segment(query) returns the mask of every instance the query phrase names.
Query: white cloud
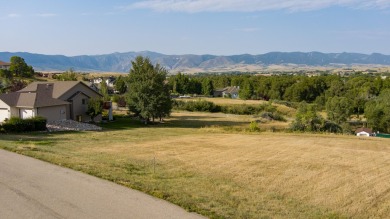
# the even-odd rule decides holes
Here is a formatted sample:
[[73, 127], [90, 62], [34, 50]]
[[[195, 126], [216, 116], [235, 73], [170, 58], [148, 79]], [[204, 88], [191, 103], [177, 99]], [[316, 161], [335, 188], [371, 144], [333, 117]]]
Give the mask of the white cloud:
[[21, 16], [20, 14], [12, 13], [10, 14], [8, 14], [7, 17], [12, 18], [22, 17]]
[[57, 16], [57, 14], [51, 13], [39, 13], [41, 14], [36, 14], [36, 16], [41, 17], [52, 17]]
[[235, 0], [141, 0], [122, 8], [125, 9], [148, 9], [167, 12], [172, 11], [193, 13], [206, 11], [209, 12], [234, 12], [232, 11], [246, 12], [274, 10], [304, 11], [317, 10], [333, 6], [338, 6], [361, 9], [372, 8], [385, 9], [390, 8], [390, 0], [239, 0], [241, 1]]

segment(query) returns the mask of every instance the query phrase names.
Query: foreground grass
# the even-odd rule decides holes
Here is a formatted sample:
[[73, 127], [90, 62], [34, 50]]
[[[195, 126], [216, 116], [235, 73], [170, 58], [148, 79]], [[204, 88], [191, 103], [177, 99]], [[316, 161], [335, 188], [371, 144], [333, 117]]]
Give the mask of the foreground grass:
[[99, 132], [41, 133], [18, 135], [1, 135], [0, 147], [84, 172], [133, 188], [140, 190], [175, 203], [191, 211], [195, 211], [212, 218], [384, 218], [390, 215], [390, 139], [368, 138], [359, 138], [351, 136], [317, 135], [273, 133], [261, 133], [253, 134], [228, 132], [226, 127], [246, 127], [251, 117], [229, 116], [218, 114], [196, 113], [176, 113], [167, 123], [146, 127], [137, 122], [124, 119], [105, 125], [105, 131]]

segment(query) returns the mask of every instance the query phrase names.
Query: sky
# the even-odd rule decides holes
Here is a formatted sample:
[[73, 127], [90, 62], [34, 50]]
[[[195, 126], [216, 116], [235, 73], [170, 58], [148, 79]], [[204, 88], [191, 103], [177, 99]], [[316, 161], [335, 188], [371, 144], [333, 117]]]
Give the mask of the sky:
[[215, 55], [260, 54], [277, 51], [284, 52], [308, 52], [315, 51], [328, 53], [351, 52], [368, 54], [379, 53], [390, 55], [390, 0], [109, 0], [0, 0], [0, 52], [26, 52], [53, 55], [65, 55], [70, 56], [107, 54], [116, 52], [145, 51], [152, 51], [171, 55], [194, 54], [210, 54]]

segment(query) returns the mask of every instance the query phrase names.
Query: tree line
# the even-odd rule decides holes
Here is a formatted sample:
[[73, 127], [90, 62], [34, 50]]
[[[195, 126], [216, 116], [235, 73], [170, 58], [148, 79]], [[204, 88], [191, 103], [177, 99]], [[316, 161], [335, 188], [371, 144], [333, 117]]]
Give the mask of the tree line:
[[14, 56], [10, 58], [10, 65], [9, 69], [0, 69], [0, 93], [11, 92], [13, 92], [21, 89], [27, 85], [27, 82], [23, 79], [27, 78], [31, 78], [34, 76], [35, 72], [32, 66], [28, 65], [23, 58], [16, 56]]
[[[368, 125], [376, 130], [384, 132], [390, 132], [390, 77], [384, 78], [380, 76], [361, 74], [356, 74], [345, 77], [330, 74], [310, 77], [302, 75], [276, 75], [272, 76], [250, 75], [205, 75], [197, 76], [185, 75], [180, 73], [169, 77], [168, 82], [172, 93], [183, 94], [212, 95], [212, 90], [232, 86], [240, 86], [239, 97], [242, 99], [252, 99], [271, 100], [297, 107], [300, 105], [301, 113], [297, 115], [303, 117], [304, 114], [312, 114], [312, 122], [307, 122], [314, 124], [314, 121], [321, 121], [324, 127], [326, 121], [316, 118], [317, 112], [324, 110], [327, 112], [327, 119], [337, 125], [342, 126], [350, 119], [351, 115], [356, 115], [358, 119], [362, 119], [363, 114], [367, 120]], [[317, 130], [314, 126], [307, 126], [312, 128], [301, 128], [306, 126], [296, 125], [302, 130]], [[302, 102], [306, 104], [298, 104]]]

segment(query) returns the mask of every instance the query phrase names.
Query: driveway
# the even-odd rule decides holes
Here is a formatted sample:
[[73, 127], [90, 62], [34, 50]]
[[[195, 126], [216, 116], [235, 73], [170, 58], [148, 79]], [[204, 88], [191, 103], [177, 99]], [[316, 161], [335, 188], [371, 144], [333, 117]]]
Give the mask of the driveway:
[[0, 217], [5, 219], [34, 218], [44, 219], [45, 218], [105, 218], [128, 218], [141, 219], [160, 218], [181, 219], [204, 218], [194, 213], [188, 213], [183, 209], [166, 201], [155, 198], [135, 190], [130, 189], [92, 176], [68, 169], [57, 166], [28, 157], [2, 150], [0, 150]]

